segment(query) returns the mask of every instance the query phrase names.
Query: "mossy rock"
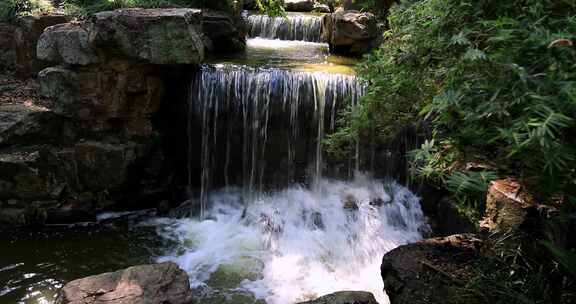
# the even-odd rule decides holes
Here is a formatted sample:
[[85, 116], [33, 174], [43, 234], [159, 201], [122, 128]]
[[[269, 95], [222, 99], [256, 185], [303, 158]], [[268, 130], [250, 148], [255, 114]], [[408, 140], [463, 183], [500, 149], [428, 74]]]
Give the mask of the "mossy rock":
[[238, 288], [243, 280], [256, 280], [261, 279], [262, 275], [263, 264], [258, 260], [251, 258], [243, 258], [233, 264], [226, 264], [220, 265], [216, 271], [211, 274], [209, 280], [205, 283], [212, 288], [217, 289], [231, 289]]

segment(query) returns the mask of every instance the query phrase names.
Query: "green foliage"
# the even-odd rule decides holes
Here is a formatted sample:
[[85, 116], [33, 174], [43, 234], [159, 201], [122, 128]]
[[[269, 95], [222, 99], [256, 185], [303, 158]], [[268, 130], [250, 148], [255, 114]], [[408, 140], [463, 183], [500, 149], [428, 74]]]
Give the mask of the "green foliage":
[[455, 171], [448, 177], [446, 184], [447, 189], [453, 193], [453, 194], [457, 209], [460, 213], [474, 222], [478, 222], [480, 219], [484, 211], [484, 203], [486, 199], [486, 193], [491, 181], [498, 179], [497, 173], [489, 171], [482, 171], [478, 172], [468, 171]]
[[458, 189], [453, 171], [461, 170], [461, 163], [490, 161], [497, 164], [499, 176], [513, 175], [521, 179], [542, 199], [574, 194], [576, 190], [576, 103], [576, 17], [576, 2], [544, 0], [424, 0], [419, 1], [405, 1], [393, 8], [389, 17], [390, 29], [385, 34], [386, 40], [380, 48], [366, 57], [359, 67], [359, 74], [364, 76], [368, 91], [353, 115], [347, 115], [339, 134], [332, 136], [340, 140], [328, 141], [332, 145], [344, 145], [354, 142], [357, 136], [361, 142], [386, 141], [403, 126], [418, 120], [428, 121], [434, 138], [412, 154], [413, 164], [412, 172], [419, 176], [431, 179], [450, 189]]
[[282, 0], [256, 0], [256, 3], [260, 11], [261, 12], [270, 16], [285, 16], [286, 14]]
[[576, 252], [571, 251], [564, 249], [558, 247], [549, 242], [545, 242], [543, 243], [554, 256], [557, 261], [570, 273], [576, 278]]
[[11, 22], [19, 16], [31, 14], [36, 14], [49, 13], [54, 9], [50, 1], [46, 0], [3, 0], [0, 4], [0, 22]]

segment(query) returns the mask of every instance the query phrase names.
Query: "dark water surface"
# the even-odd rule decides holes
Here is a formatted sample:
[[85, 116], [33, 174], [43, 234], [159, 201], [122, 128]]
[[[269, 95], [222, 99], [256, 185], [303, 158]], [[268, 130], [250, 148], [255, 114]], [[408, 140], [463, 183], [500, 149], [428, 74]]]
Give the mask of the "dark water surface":
[[139, 225], [143, 218], [104, 220], [97, 223], [69, 226], [34, 228], [23, 228], [0, 231], [0, 304], [30, 303], [39, 304], [47, 304], [54, 303], [59, 289], [69, 281], [86, 276], [113, 271], [130, 266], [152, 262], [170, 248], [171, 244], [165, 239], [158, 237], [153, 226]]

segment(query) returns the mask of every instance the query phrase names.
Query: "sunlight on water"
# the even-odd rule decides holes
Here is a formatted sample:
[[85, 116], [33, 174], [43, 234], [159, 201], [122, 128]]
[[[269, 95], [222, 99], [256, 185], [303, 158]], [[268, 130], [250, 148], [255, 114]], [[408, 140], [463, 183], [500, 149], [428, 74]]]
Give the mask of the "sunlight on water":
[[289, 304], [310, 299], [340, 290], [363, 290], [372, 292], [380, 303], [388, 303], [379, 270], [382, 256], [388, 251], [402, 244], [419, 240], [426, 225], [419, 203], [419, 199], [405, 188], [393, 183], [385, 184], [362, 176], [351, 182], [321, 180], [317, 190], [294, 186], [278, 192], [260, 195], [250, 200], [244, 200], [240, 189], [230, 188], [211, 193], [206, 219], [160, 220], [172, 222], [160, 232], [164, 237], [179, 240], [184, 249], [160, 259], [175, 261], [190, 274], [192, 286], [203, 286], [221, 266], [226, 265], [245, 279], [235, 288], [249, 290], [270, 304]]

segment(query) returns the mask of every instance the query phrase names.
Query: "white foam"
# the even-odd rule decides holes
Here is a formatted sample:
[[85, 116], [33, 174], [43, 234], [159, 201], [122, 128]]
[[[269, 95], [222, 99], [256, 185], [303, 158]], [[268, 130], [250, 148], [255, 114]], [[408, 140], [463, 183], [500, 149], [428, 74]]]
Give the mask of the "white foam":
[[[164, 236], [178, 239], [185, 246], [186, 250], [160, 258], [176, 262], [189, 273], [192, 286], [202, 285], [221, 264], [244, 264], [247, 259], [256, 259], [263, 262], [262, 279], [254, 281], [244, 280], [240, 287], [247, 289], [270, 304], [289, 304], [310, 299], [340, 290], [363, 290], [372, 292], [380, 303], [388, 303], [380, 274], [380, 265], [383, 254], [398, 246], [421, 238], [421, 230], [426, 224], [417, 198], [405, 188], [395, 184], [387, 185], [363, 177], [353, 182], [331, 181], [321, 181], [319, 189], [314, 191], [298, 186], [267, 195], [260, 195], [244, 203], [239, 189], [226, 189], [211, 194], [210, 200], [211, 206], [205, 220], [191, 219], [175, 221], [162, 231]], [[343, 208], [344, 202], [353, 200], [359, 205], [357, 210]], [[369, 204], [378, 198], [385, 203], [380, 206]]]

